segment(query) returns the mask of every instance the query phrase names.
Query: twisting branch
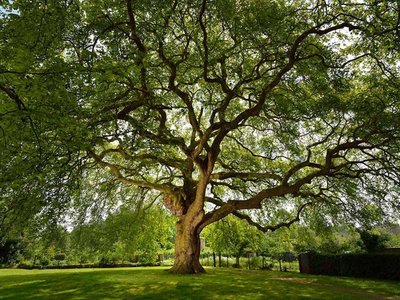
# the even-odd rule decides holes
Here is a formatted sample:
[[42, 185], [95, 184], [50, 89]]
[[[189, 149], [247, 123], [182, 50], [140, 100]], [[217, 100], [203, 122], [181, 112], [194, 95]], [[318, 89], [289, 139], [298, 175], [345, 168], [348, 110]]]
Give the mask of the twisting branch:
[[172, 185], [160, 184], [153, 183], [145, 181], [131, 179], [123, 176], [119, 168], [114, 164], [105, 161], [98, 155], [92, 150], [87, 150], [88, 155], [94, 159], [98, 165], [104, 168], [108, 168], [116, 178], [118, 180], [126, 184], [146, 188], [157, 190], [161, 192], [170, 193], [174, 193], [174, 188]]
[[157, 155], [149, 153], [144, 153], [136, 155], [132, 155], [126, 150], [120, 146], [117, 148], [112, 148], [104, 150], [96, 155], [102, 160], [106, 155], [110, 153], [114, 153], [118, 154], [124, 158], [125, 160], [134, 161], [150, 160], [161, 164], [167, 166], [175, 168], [184, 171], [185, 169], [185, 165], [186, 161], [183, 160], [176, 157], [168, 159], [164, 159]]
[[236, 178], [245, 180], [246, 179], [271, 179], [279, 181], [283, 180], [282, 179], [282, 177], [276, 174], [267, 172], [218, 172], [220, 173], [215, 173], [211, 174], [210, 179], [218, 180], [222, 180], [230, 178]]
[[[365, 140], [357, 139], [359, 140], [350, 141], [337, 145], [333, 148], [326, 151], [324, 165], [315, 166], [318, 170], [310, 173], [296, 180], [292, 183], [285, 181], [280, 185], [261, 190], [260, 192], [245, 200], [230, 200], [223, 204], [220, 202], [221, 206], [217, 209], [205, 215], [204, 221], [201, 226], [202, 228], [232, 213], [234, 213], [243, 209], [254, 209], [261, 208], [262, 202], [266, 199], [270, 199], [276, 197], [289, 195], [298, 196], [314, 196], [311, 194], [306, 194], [300, 190], [311, 182], [316, 178], [325, 177], [337, 177], [342, 176], [350, 178], [358, 177], [364, 172], [369, 172], [365, 169], [361, 169], [354, 174], [354, 172], [342, 172], [349, 164], [347, 163], [335, 165], [333, 159], [343, 157], [339, 155], [340, 152], [352, 149], [360, 150], [369, 149], [373, 149], [386, 141], [386, 139], [375, 145], [368, 145]], [[297, 171], [303, 168], [308, 163], [300, 163], [300, 164], [290, 169], [284, 178], [289, 178]]]
[[[22, 100], [13, 88], [7, 87], [1, 84], [0, 85], [0, 90], [7, 94], [8, 97], [10, 98], [17, 104], [18, 110], [23, 111], [28, 111], [28, 110], [26, 106]], [[27, 114], [27, 118], [29, 122], [29, 124], [33, 132], [38, 143], [38, 148], [39, 154], [41, 157], [42, 153], [42, 148], [40, 139], [35, 125], [31, 116]]]
[[324, 29], [318, 29], [321, 25], [313, 27], [310, 29], [304, 32], [296, 38], [288, 52], [288, 61], [280, 70], [270, 82], [264, 86], [260, 94], [256, 105], [239, 113], [233, 120], [228, 123], [221, 126], [219, 132], [215, 138], [211, 146], [212, 152], [214, 157], [218, 156], [220, 145], [227, 134], [251, 117], [259, 114], [262, 109], [267, 97], [272, 91], [281, 81], [284, 75], [290, 71], [294, 66], [297, 60], [297, 52], [302, 42], [310, 36], [313, 35], [317, 35], [321, 36], [342, 29], [346, 28], [350, 30], [361, 29], [361, 28], [348, 22], [344, 22]]
[[244, 220], [249, 224], [255, 227], [259, 230], [263, 232], [274, 231], [280, 228], [285, 227], [289, 228], [291, 225], [295, 223], [300, 221], [300, 217], [303, 210], [308, 206], [310, 206], [314, 204], [315, 203], [310, 201], [302, 205], [297, 209], [296, 216], [292, 219], [291, 220], [282, 222], [272, 225], [263, 226], [252, 220], [250, 216], [243, 214], [239, 212], [235, 212], [232, 214], [239, 218]]
[[[315, 204], [315, 202], [311, 201], [310, 201], [303, 204], [297, 209], [295, 217], [287, 221], [285, 221], [272, 225], [263, 226], [256, 222], [249, 216], [241, 212], [237, 211], [232, 212], [233, 215], [237, 217], [246, 221], [250, 225], [255, 227], [262, 232], [274, 231], [280, 228], [285, 227], [289, 227], [294, 223], [300, 221], [300, 217], [303, 210], [308, 206]], [[206, 199], [207, 202], [212, 203], [220, 207], [226, 204], [226, 203], [220, 200], [214, 198], [208, 197]], [[305, 194], [302, 195], [305, 196]], [[306, 195], [309, 196], [311, 195]]]
[[134, 14], [133, 9], [133, 0], [127, 0], [127, 8], [129, 19], [129, 23], [131, 31], [131, 37], [133, 41], [137, 46], [138, 48], [142, 53], [146, 53], [146, 48], [141, 40], [137, 34], [136, 27], [136, 23]]
[[174, 63], [169, 59], [166, 56], [163, 49], [163, 45], [162, 41], [159, 41], [159, 48], [158, 50], [159, 56], [162, 60], [168, 67], [170, 71], [170, 75], [168, 84], [168, 88], [178, 96], [185, 104], [188, 109], [189, 119], [191, 125], [194, 131], [198, 133], [200, 138], [202, 138], [203, 133], [200, 128], [200, 126], [195, 113], [189, 94], [180, 89], [175, 83], [176, 78], [177, 76], [177, 72], [178, 64]]

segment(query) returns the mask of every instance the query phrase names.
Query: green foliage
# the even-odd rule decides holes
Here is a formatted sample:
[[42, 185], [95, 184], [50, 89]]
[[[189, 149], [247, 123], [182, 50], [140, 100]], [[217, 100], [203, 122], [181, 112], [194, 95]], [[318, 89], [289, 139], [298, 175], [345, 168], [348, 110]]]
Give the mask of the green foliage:
[[399, 225], [395, 224], [388, 224], [387, 227], [377, 229], [383, 234], [385, 235], [389, 238], [388, 240], [385, 244], [386, 247], [389, 247], [400, 248], [400, 229]]
[[390, 239], [389, 235], [381, 232], [377, 230], [371, 230], [361, 229], [358, 231], [360, 235], [360, 247], [367, 252], [379, 252], [383, 250]]
[[206, 241], [206, 245], [212, 249], [215, 252], [230, 254], [239, 257], [245, 254], [246, 251], [255, 252], [259, 250], [263, 234], [253, 227], [249, 225], [244, 221], [232, 216], [231, 216], [211, 225], [205, 230], [204, 235]]
[[20, 240], [14, 239], [0, 239], [0, 265], [12, 265], [19, 261], [20, 255], [23, 253], [25, 244]]
[[[0, 31], [0, 234], [18, 235], [24, 228], [35, 225], [39, 230], [69, 221], [81, 221], [70, 237], [82, 249], [69, 249], [64, 245], [49, 245], [44, 248], [62, 252], [82, 262], [90, 257], [125, 260], [141, 254], [147, 262], [153, 260], [158, 250], [171, 248], [164, 220], [157, 221], [157, 213], [132, 215], [133, 204], [144, 200], [162, 202], [178, 217], [192, 211], [189, 229], [200, 229], [236, 211], [264, 208], [266, 215], [258, 220], [275, 228], [289, 225], [308, 214], [321, 216], [322, 221], [343, 220], [376, 226], [391, 218], [395, 221], [398, 210], [400, 145], [399, 42], [398, 5], [393, 1], [269, 1], [265, 0], [167, 1], [100, 1], [16, 0], [1, 2]], [[220, 241], [214, 235], [209, 238], [214, 249], [238, 253], [258, 247], [250, 242], [259, 238], [234, 220], [227, 220], [232, 227], [228, 240]], [[288, 235], [281, 233], [278, 243], [269, 245], [270, 251], [295, 250]], [[347, 247], [335, 235], [321, 249], [339, 252]], [[216, 230], [227, 232], [226, 225], [216, 225]], [[217, 205], [214, 211], [206, 204], [207, 200]]]
[[133, 210], [122, 206], [117, 212], [109, 215], [104, 221], [95, 221], [90, 224], [85, 224], [75, 227], [71, 234], [71, 249], [75, 254], [80, 262], [87, 262], [89, 256], [93, 262], [94, 257], [99, 257], [100, 261], [104, 260], [116, 263], [120, 263], [128, 261], [134, 261], [135, 257], [139, 257], [141, 263], [155, 263], [158, 254], [172, 247], [171, 240], [173, 232], [172, 229], [173, 221], [171, 217], [167, 215], [162, 208], [157, 206], [144, 209]]
[[20, 249], [15, 249], [15, 259], [9, 262], [15, 264], [18, 258], [24, 265], [28, 265], [45, 267], [52, 264], [59, 266], [61, 262], [68, 265], [98, 263], [106, 265], [124, 263], [131, 261], [143, 263], [153, 263], [157, 261], [157, 255], [171, 250], [173, 237], [173, 220], [160, 206], [152, 206], [145, 208], [129, 209], [125, 207], [111, 213], [103, 220], [94, 220], [90, 223], [77, 225], [69, 232], [64, 227], [57, 225], [53, 227], [46, 226], [42, 231], [38, 232], [36, 225], [25, 229], [23, 238], [17, 244], [25, 246]]
[[297, 255], [304, 252], [311, 251], [316, 251], [325, 254], [341, 254], [350, 252], [355, 253], [362, 251], [359, 245], [359, 235], [353, 227], [344, 225], [331, 227], [324, 229], [321, 228], [315, 229], [309, 226], [299, 225], [294, 225], [289, 228], [282, 228], [272, 233], [267, 234], [264, 242], [263, 247], [265, 253], [279, 258], [283, 256], [284, 253], [293, 253]]

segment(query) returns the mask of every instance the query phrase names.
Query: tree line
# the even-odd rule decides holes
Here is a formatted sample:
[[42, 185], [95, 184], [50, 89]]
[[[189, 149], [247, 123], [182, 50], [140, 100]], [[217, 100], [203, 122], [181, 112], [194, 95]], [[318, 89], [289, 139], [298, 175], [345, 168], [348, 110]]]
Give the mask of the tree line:
[[[38, 232], [37, 227], [26, 228], [22, 235], [4, 239], [0, 246], [0, 266], [40, 267], [74, 265], [88, 265], [109, 266], [121, 264], [143, 265], [160, 264], [169, 265], [173, 263], [175, 231], [173, 217], [158, 205], [144, 210], [134, 210], [124, 207], [110, 214], [102, 220], [97, 219], [87, 224], [80, 224], [68, 229], [60, 225], [50, 226]], [[299, 253], [313, 251], [324, 254], [336, 254], [370, 252], [378, 251], [387, 246], [400, 246], [400, 236], [392, 233], [383, 227], [372, 229], [359, 229], [347, 224], [325, 225], [320, 222], [306, 225], [296, 224], [289, 228], [282, 228], [272, 233], [264, 234], [246, 222], [232, 216], [215, 223], [204, 231], [202, 238], [204, 245], [201, 254], [203, 264], [213, 266], [248, 267], [248, 255], [268, 258], [281, 264], [282, 260], [294, 261]], [[262, 266], [267, 266], [263, 260]]]

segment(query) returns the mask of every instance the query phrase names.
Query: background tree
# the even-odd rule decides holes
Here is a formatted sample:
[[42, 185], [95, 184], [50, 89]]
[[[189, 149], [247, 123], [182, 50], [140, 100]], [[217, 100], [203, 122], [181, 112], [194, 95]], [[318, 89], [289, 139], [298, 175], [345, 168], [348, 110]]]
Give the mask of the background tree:
[[21, 255], [25, 248], [25, 246], [21, 240], [6, 238], [8, 239], [4, 239], [2, 243], [0, 243], [0, 265], [9, 266], [7, 265], [12, 265], [19, 261], [19, 256]]
[[88, 224], [83, 224], [75, 227], [71, 234], [71, 250], [79, 262], [95, 262], [100, 261], [105, 264], [112, 263], [121, 263], [129, 261], [135, 261], [137, 256], [140, 263], [154, 263], [158, 259], [157, 255], [171, 248], [169, 240], [173, 237], [172, 222], [171, 218], [161, 207], [153, 206], [155, 207], [139, 208], [133, 209], [133, 208], [122, 207], [108, 216], [103, 220], [95, 219]]
[[358, 230], [360, 237], [360, 239], [359, 244], [361, 248], [367, 252], [378, 252], [382, 251], [385, 247], [385, 246], [390, 239], [389, 235], [384, 233], [382, 233], [377, 230], [358, 229], [360, 230]]
[[244, 221], [232, 216], [230, 216], [211, 225], [205, 230], [204, 235], [207, 243], [214, 252], [224, 253], [227, 255], [234, 255], [236, 259], [236, 267], [240, 267], [240, 258], [248, 251], [257, 252], [261, 246], [262, 234], [256, 228], [252, 227]]
[[400, 248], [400, 226], [396, 224], [386, 224], [386, 226], [382, 228], [379, 229], [380, 232], [389, 236], [389, 240], [388, 241], [385, 245], [386, 247], [399, 248]]
[[[328, 207], [338, 215], [358, 216], [364, 205], [375, 202], [381, 214], [388, 215], [398, 208], [399, 158], [399, 93], [398, 89], [399, 23], [399, 3], [395, 1], [290, 1], [132, 1], [28, 1], [16, 0], [3, 3], [0, 21], [0, 139], [1, 150], [0, 195], [2, 229], [6, 230], [37, 214], [45, 221], [65, 215], [69, 207], [81, 205], [83, 189], [93, 196], [85, 201], [101, 202], [102, 195], [111, 194], [119, 201], [129, 200], [138, 188], [152, 190], [152, 196], [162, 195], [162, 202], [176, 217], [175, 264], [171, 271], [179, 273], [196, 273], [204, 271], [199, 261], [201, 231], [207, 226], [231, 214], [241, 217], [262, 231], [272, 230], [295, 223], [307, 208], [314, 206], [322, 210]], [[286, 210], [268, 224], [262, 224], [247, 210], [262, 209], [269, 215]], [[84, 189], [82, 182], [93, 187]], [[109, 186], [105, 193], [101, 186]]]

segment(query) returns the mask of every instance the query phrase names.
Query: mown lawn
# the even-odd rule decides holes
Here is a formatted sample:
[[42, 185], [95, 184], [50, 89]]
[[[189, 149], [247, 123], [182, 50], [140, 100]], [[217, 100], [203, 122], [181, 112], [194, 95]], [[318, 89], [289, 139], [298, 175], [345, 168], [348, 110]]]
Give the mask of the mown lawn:
[[253, 271], [230, 269], [207, 269], [207, 274], [187, 276], [168, 274], [163, 267], [149, 268], [91, 269], [55, 270], [18, 270], [6, 269], [0, 270], [0, 299], [400, 299], [400, 283], [392, 281], [368, 280], [335, 277], [302, 275], [303, 274], [266, 271]]

